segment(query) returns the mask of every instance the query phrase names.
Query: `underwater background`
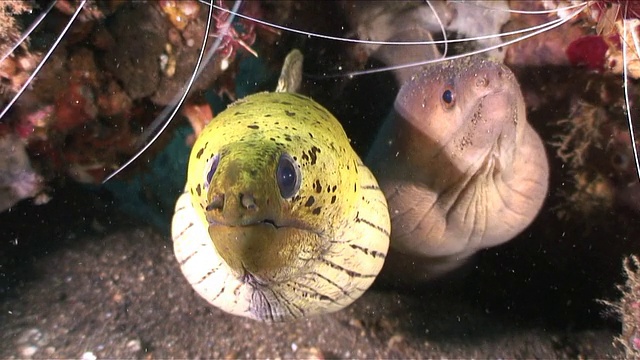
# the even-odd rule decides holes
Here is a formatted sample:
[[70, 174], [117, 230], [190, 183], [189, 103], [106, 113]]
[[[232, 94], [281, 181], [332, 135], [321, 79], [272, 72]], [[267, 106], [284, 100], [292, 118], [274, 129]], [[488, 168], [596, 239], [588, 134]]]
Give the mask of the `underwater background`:
[[[624, 108], [639, 120], [637, 72], [629, 74], [630, 105], [624, 103], [622, 74], [611, 62], [615, 52], [615, 28], [597, 34], [593, 15], [586, 10], [564, 26], [503, 48], [499, 52], [518, 79], [526, 102], [528, 120], [543, 140], [550, 168], [549, 189], [541, 211], [530, 226], [508, 243], [478, 252], [462, 269], [430, 282], [403, 281], [405, 275], [386, 268], [366, 294], [342, 311], [284, 323], [262, 323], [224, 313], [199, 297], [184, 278], [174, 255], [169, 229], [176, 199], [183, 190], [194, 133], [235, 99], [275, 89], [284, 56], [295, 47], [306, 56], [301, 92], [323, 105], [339, 119], [355, 151], [364, 158], [392, 107], [399, 88], [391, 71], [350, 77], [349, 72], [385, 66], [361, 46], [272, 29], [245, 19], [236, 19], [236, 35], [204, 69], [183, 108], [161, 136], [137, 161], [104, 184], [100, 183], [138, 150], [148, 134], [143, 132], [189, 80], [198, 55], [208, 8], [195, 1], [89, 1], [31, 86], [0, 121], [0, 147], [6, 156], [0, 163], [0, 205], [0, 358], [479, 358], [612, 358], [639, 355], [637, 262], [628, 256], [638, 253], [640, 183], [636, 177]], [[352, 1], [244, 1], [240, 13], [293, 28], [340, 37], [356, 37]], [[59, 0], [38, 29], [0, 65], [3, 104], [7, 104], [81, 3]], [[6, 2], [0, 16], [3, 24], [2, 54], [50, 3], [41, 2]], [[479, 17], [477, 8], [465, 16], [487, 19], [476, 30], [448, 28], [448, 38], [482, 35], [482, 31], [505, 31], [548, 21], [552, 15], [511, 14]], [[487, 1], [512, 8], [543, 9], [548, 1]], [[395, 13], [424, 6], [424, 2], [390, 2], [388, 12]], [[450, 54], [463, 54], [485, 44], [450, 45]], [[460, 8], [450, 13], [450, 23], [465, 14]], [[224, 22], [226, 13], [216, 10], [216, 22]], [[556, 0], [554, 6], [561, 7], [570, 3]], [[231, 9], [233, 1], [217, 3]], [[259, 55], [253, 56], [238, 39]], [[591, 58], [597, 48], [602, 58]], [[599, 2], [609, 6], [625, 2]]]

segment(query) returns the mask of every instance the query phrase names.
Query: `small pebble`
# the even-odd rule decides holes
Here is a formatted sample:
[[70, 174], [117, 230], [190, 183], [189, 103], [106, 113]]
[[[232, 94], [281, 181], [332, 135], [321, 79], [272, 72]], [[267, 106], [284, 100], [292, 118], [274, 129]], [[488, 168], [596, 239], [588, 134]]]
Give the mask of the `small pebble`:
[[35, 346], [23, 346], [22, 348], [21, 346], [19, 351], [21, 356], [25, 358], [30, 358], [37, 352], [38, 348]]
[[387, 345], [388, 348], [395, 348], [399, 345], [404, 342], [404, 337], [401, 335], [398, 334], [394, 335], [388, 340]]
[[82, 354], [81, 359], [82, 360], [96, 360], [97, 358], [97, 356], [91, 352], [86, 352]]
[[131, 351], [133, 352], [137, 352], [141, 350], [142, 348], [141, 341], [138, 339], [134, 339], [129, 341], [126, 343], [126, 348]]
[[312, 347], [308, 348], [300, 348], [296, 353], [296, 358], [299, 359], [317, 360], [321, 360], [325, 359], [323, 354], [320, 349], [319, 349], [315, 347]]

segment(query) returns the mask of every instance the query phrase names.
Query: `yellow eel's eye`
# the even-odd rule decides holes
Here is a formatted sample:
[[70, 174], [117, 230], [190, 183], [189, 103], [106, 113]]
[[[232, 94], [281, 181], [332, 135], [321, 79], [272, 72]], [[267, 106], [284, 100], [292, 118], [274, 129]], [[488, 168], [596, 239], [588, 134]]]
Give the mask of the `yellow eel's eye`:
[[287, 199], [292, 198], [299, 190], [301, 185], [302, 179], [300, 168], [293, 158], [289, 154], [283, 153], [280, 157], [276, 172], [276, 179], [282, 198]]
[[205, 179], [204, 186], [207, 190], [209, 186], [215, 173], [219, 163], [219, 154], [215, 154], [213, 157], [208, 160], [206, 165], [204, 169], [205, 174], [204, 175]]

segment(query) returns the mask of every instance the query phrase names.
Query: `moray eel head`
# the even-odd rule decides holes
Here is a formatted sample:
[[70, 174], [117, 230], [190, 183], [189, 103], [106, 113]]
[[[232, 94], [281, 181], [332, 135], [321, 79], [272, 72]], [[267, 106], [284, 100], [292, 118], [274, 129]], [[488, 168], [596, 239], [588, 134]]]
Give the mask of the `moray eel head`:
[[374, 177], [350, 146], [349, 141], [338, 121], [325, 109], [311, 99], [293, 93], [257, 93], [235, 102], [211, 121], [196, 140], [190, 158], [185, 191], [177, 201], [172, 228], [175, 253], [183, 272], [196, 291], [211, 303], [230, 313], [264, 321], [280, 321], [340, 310], [353, 302], [369, 287], [381, 269], [388, 249], [390, 221], [385, 199]]
[[206, 164], [204, 178], [204, 189], [207, 193], [207, 205], [205, 210], [209, 233], [220, 255], [234, 272], [241, 274], [247, 279], [282, 279], [291, 275], [289, 269], [292, 265], [300, 262], [300, 255], [305, 254], [304, 258], [317, 255], [322, 249], [321, 244], [322, 230], [310, 223], [293, 216], [293, 197], [299, 194], [303, 179], [300, 166], [285, 149], [280, 149], [276, 143], [260, 141], [242, 141], [225, 145]]
[[[492, 61], [476, 58], [470, 58], [431, 67], [413, 77], [400, 91], [396, 99], [395, 108], [398, 113], [413, 129], [412, 133], [423, 135], [433, 144], [432, 151], [424, 156], [436, 156], [444, 153], [459, 172], [473, 172], [490, 158], [496, 159], [503, 164], [508, 164], [513, 161], [517, 132], [524, 124], [518, 127], [518, 119], [524, 119], [525, 112], [518, 84], [512, 72], [503, 65]], [[495, 156], [488, 156], [489, 152], [493, 152]]]

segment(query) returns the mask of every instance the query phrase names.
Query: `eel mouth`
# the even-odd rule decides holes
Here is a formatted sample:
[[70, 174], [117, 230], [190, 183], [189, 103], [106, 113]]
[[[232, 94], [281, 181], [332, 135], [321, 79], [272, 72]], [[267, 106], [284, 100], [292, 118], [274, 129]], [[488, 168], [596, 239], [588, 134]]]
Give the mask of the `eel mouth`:
[[290, 227], [296, 227], [289, 225], [281, 224], [272, 219], [252, 220], [247, 221], [233, 222], [227, 222], [215, 221], [208, 218], [208, 223], [210, 227], [222, 227], [239, 228], [257, 226], [268, 226], [277, 229], [285, 228]]
[[269, 219], [266, 219], [258, 222], [256, 223], [258, 224], [263, 224], [270, 225], [276, 228], [277, 229], [284, 227], [279, 225], [273, 220]]
[[209, 236], [219, 255], [229, 267], [234, 277], [244, 283], [256, 285], [271, 283], [288, 279], [294, 273], [314, 254], [322, 250], [325, 238], [316, 230], [298, 226], [294, 223], [275, 221], [271, 218], [254, 220], [243, 224], [237, 223], [226, 224], [210, 223], [208, 230]]
[[222, 221], [217, 221], [209, 218], [207, 219], [209, 227], [218, 227], [235, 228], [239, 229], [243, 228], [247, 229], [257, 227], [263, 227], [267, 229], [282, 230], [288, 229], [293, 230], [297, 230], [312, 233], [322, 237], [323, 233], [300, 221], [293, 220], [279, 221], [270, 218], [266, 218], [258, 220], [254, 219], [246, 219], [232, 222]]

